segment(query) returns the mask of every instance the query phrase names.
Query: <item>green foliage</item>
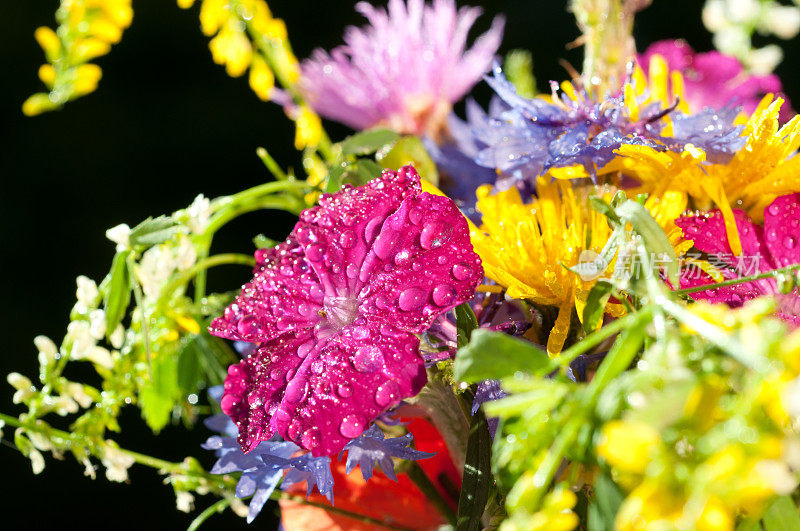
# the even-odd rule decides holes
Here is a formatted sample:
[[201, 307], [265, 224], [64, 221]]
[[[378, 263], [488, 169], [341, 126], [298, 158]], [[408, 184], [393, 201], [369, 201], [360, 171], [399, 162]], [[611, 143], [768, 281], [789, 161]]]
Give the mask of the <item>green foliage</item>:
[[507, 53], [503, 65], [503, 70], [506, 76], [515, 87], [518, 93], [522, 96], [528, 98], [532, 98], [537, 95], [536, 82], [533, 70], [533, 60], [531, 52], [521, 49], [514, 49]]
[[103, 297], [106, 325], [106, 336], [110, 337], [121, 322], [130, 303], [131, 295], [131, 274], [128, 268], [128, 260], [133, 251], [125, 250], [116, 253], [112, 262], [111, 270], [100, 287]]
[[165, 242], [173, 237], [179, 231], [179, 225], [171, 217], [163, 216], [155, 218], [150, 217], [131, 229], [129, 239], [131, 247], [147, 247], [159, 244]]
[[473, 383], [488, 379], [497, 379], [504, 378], [519, 372], [526, 372], [532, 374], [539, 374], [552, 368], [552, 364], [545, 351], [538, 348], [531, 343], [499, 332], [495, 332], [485, 329], [478, 329], [473, 332], [469, 343], [459, 349], [454, 366], [455, 371], [454, 376], [457, 380]]
[[493, 478], [491, 468], [491, 447], [492, 443], [485, 414], [479, 410], [472, 417], [467, 445], [466, 458], [462, 479], [462, 486], [458, 506], [456, 531], [476, 531], [482, 528], [481, 519], [488, 501], [490, 490], [493, 484]]
[[440, 180], [436, 166], [419, 138], [412, 136], [406, 136], [401, 138], [386, 153], [380, 152], [377, 155], [377, 160], [379, 164], [386, 168], [396, 170], [403, 166], [410, 164], [414, 166], [422, 179], [429, 182], [437, 187]]
[[343, 140], [341, 144], [342, 153], [345, 155], [352, 155], [359, 156], [370, 155], [380, 150], [386, 146], [392, 145], [400, 138], [399, 134], [393, 131], [385, 129], [373, 129], [366, 131], [360, 132], [350, 136]]

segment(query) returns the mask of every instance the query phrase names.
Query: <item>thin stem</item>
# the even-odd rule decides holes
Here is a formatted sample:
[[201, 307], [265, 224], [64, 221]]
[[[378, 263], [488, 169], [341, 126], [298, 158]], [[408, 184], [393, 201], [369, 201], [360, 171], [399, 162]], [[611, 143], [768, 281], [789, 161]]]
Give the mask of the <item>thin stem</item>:
[[195, 531], [209, 518], [215, 514], [223, 512], [231, 503], [230, 499], [226, 498], [223, 498], [210, 506], [197, 516], [191, 523], [187, 529], [187, 531]]
[[[255, 261], [253, 257], [248, 255], [236, 253], [224, 253], [203, 259], [199, 261], [193, 266], [179, 273], [175, 276], [162, 288], [157, 305], [162, 305], [177, 288], [185, 284], [200, 271], [204, 271], [212, 267], [223, 265], [236, 264], [245, 265], [251, 267], [255, 266]], [[137, 303], [141, 306], [139, 300]]]
[[455, 512], [428, 477], [417, 462], [409, 461], [403, 470], [409, 478], [426, 498], [431, 502], [450, 525], [455, 525], [457, 521], [457, 516]]
[[677, 295], [684, 295], [697, 292], [735, 285], [748, 282], [769, 278], [773, 278], [778, 275], [800, 271], [800, 263], [780, 269], [775, 269], [764, 273], [725, 281], [717, 283], [698, 286], [672, 291]]
[[153, 380], [152, 361], [151, 362], [152, 355], [150, 342], [149, 325], [140, 284], [136, 278], [134, 266], [133, 254], [129, 254], [127, 261], [127, 265], [133, 289], [135, 301], [140, 313], [141, 326], [147, 363], [148, 372], [148, 376], [151, 381]]

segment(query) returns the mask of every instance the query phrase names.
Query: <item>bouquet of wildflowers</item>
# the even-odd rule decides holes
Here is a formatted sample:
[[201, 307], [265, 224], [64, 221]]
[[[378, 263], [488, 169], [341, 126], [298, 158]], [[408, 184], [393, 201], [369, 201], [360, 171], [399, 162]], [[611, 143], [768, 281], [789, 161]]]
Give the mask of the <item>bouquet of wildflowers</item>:
[[[251, 521], [277, 501], [284, 529], [719, 530], [800, 530], [800, 193], [800, 124], [772, 71], [781, 57], [778, 45], [752, 46], [754, 32], [790, 39], [800, 31], [800, 7], [761, 0], [708, 0], [702, 15], [719, 51], [696, 53], [684, 41], [661, 41], [637, 53], [632, 21], [648, 0], [571, 0], [585, 53], [584, 63], [538, 94], [529, 51], [498, 55], [505, 21], [498, 16], [484, 33], [468, 37], [481, 11], [449, 0], [389, 0], [386, 6], [357, 3], [366, 25], [345, 29], [343, 46], [296, 60], [285, 24], [260, 0], [180, 0], [178, 6], [197, 11], [214, 60], [233, 77], [245, 75], [258, 98], [281, 107], [293, 125], [303, 173], [286, 168], [263, 148], [256, 150], [272, 178], [233, 195], [211, 199], [200, 195], [184, 209], [106, 231], [117, 250], [108, 273], [99, 283], [81, 275], [64, 339], [34, 338], [40, 369], [36, 377], [10, 373], [18, 414], [0, 414], [4, 434], [40, 473], [49, 455], [74, 457], [90, 476], [126, 482], [130, 466], [155, 467], [174, 491], [178, 510], [195, 513], [192, 530], [227, 509]], [[44, 26], [34, 32], [47, 60], [38, 73], [46, 88], [23, 103], [27, 116], [52, 111], [97, 89], [102, 70], [90, 61], [111, 51], [133, 19], [131, 0], [61, 0], [56, 30]], [[172, 462], [114, 442], [123, 409], [136, 407], [153, 433], [172, 423], [209, 432], [207, 442], [182, 461]], [[254, 249], [212, 254], [215, 233], [240, 215], [262, 209], [283, 210], [298, 218], [283, 242], [252, 233]], [[252, 267], [252, 280], [225, 292], [209, 293], [206, 279], [218, 265]], [[92, 383], [68, 379], [65, 368], [88, 363], [99, 376]], [[334, 142], [323, 128], [323, 118], [346, 125], [354, 133]], [[467, 96], [479, 82], [492, 88], [492, 100], [483, 106]], [[465, 116], [457, 116], [452, 106], [466, 97]]]

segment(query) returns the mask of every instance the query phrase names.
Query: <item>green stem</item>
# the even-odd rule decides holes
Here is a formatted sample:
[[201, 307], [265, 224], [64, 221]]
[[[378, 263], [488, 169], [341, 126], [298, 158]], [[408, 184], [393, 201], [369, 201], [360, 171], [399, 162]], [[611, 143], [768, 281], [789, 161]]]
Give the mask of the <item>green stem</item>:
[[200, 272], [216, 266], [238, 264], [252, 267], [256, 264], [253, 256], [236, 253], [225, 253], [202, 259], [193, 266], [177, 274], [162, 288], [157, 305], [158, 306], [165, 304], [167, 300], [174, 291], [181, 286], [189, 282], [189, 280]]
[[151, 381], [153, 380], [152, 363], [151, 359], [152, 355], [150, 341], [149, 326], [148, 319], [143, 299], [141, 288], [136, 278], [134, 265], [133, 255], [130, 253], [127, 259], [127, 264], [132, 284], [135, 301], [140, 313], [141, 325], [148, 370], [148, 376]]
[[223, 511], [230, 505], [231, 501], [227, 498], [223, 498], [210, 506], [197, 516], [191, 523], [187, 529], [187, 531], [195, 531], [209, 518], [215, 514]]
[[698, 286], [672, 291], [677, 295], [684, 295], [697, 292], [735, 285], [758, 280], [776, 277], [778, 275], [800, 271], [800, 263], [780, 269], [775, 269], [764, 273], [725, 281], [717, 283]]
[[421, 492], [434, 506], [450, 525], [455, 525], [457, 521], [457, 515], [440, 492], [417, 463], [410, 460], [402, 470]]

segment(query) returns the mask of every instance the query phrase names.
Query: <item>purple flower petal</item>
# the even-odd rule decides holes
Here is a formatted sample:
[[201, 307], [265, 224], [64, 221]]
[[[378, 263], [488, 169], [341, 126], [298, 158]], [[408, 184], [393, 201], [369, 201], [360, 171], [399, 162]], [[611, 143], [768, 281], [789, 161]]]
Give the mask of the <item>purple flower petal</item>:
[[433, 457], [435, 453], [422, 452], [408, 447], [413, 440], [413, 436], [409, 434], [386, 440], [383, 431], [374, 423], [370, 428], [357, 438], [350, 441], [341, 452], [348, 451], [346, 467], [347, 475], [358, 465], [361, 470], [363, 478], [367, 481], [372, 477], [374, 464], [377, 463], [386, 476], [397, 482], [392, 457], [410, 460], [418, 460]]

